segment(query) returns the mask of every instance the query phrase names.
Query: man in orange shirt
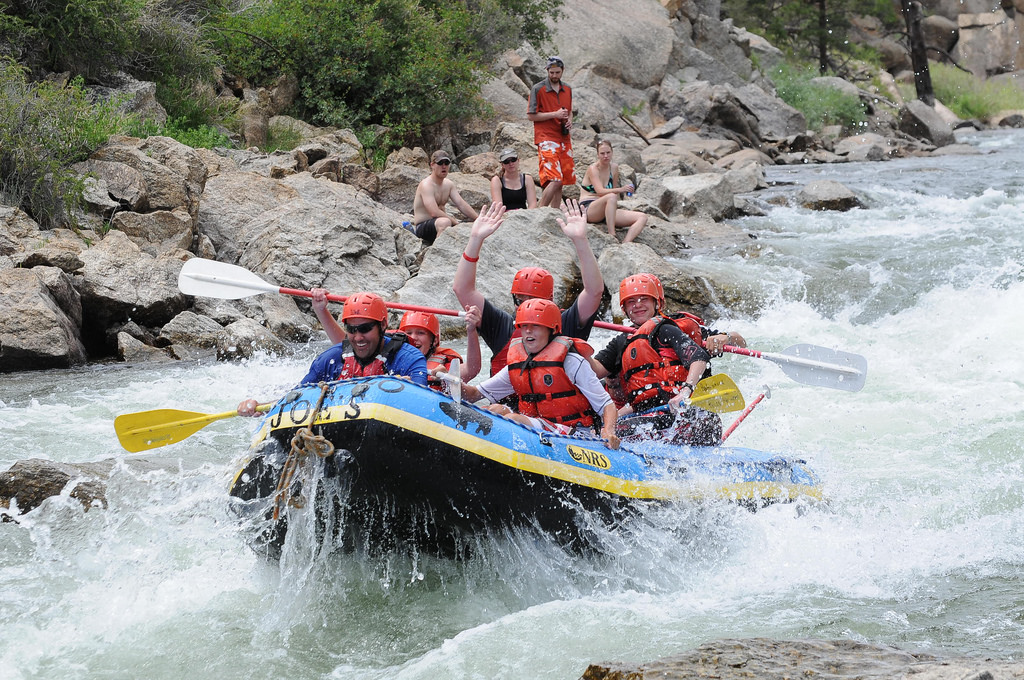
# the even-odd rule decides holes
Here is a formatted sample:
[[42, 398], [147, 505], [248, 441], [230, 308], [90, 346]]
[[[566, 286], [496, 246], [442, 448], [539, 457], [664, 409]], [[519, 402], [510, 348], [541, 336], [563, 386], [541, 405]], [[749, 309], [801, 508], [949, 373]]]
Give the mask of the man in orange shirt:
[[570, 134], [572, 126], [572, 88], [561, 81], [565, 65], [559, 56], [550, 56], [548, 60], [547, 70], [548, 78], [533, 87], [530, 94], [527, 118], [534, 123], [534, 134], [539, 156], [539, 182], [543, 190], [537, 206], [558, 208], [562, 204], [562, 186], [576, 184]]

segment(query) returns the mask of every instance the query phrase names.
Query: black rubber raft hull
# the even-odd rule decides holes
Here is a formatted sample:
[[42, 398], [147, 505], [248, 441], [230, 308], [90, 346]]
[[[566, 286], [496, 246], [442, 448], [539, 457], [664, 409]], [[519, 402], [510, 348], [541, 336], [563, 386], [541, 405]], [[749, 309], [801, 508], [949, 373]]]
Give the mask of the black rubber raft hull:
[[[598, 438], [545, 435], [468, 404], [456, 404], [447, 396], [396, 378], [376, 377], [301, 388], [286, 396], [266, 414], [245, 462], [231, 486], [237, 512], [254, 521], [270, 516], [283, 470], [296, 433], [303, 429], [330, 443], [334, 451], [326, 456], [302, 455], [294, 480], [278, 500], [282, 517], [288, 514], [283, 506], [313, 504], [319, 516], [318, 540], [328, 536], [340, 547], [387, 548], [403, 542], [439, 552], [458, 551], [475, 533], [501, 531], [514, 527], [536, 528], [571, 546], [591, 546], [593, 525], [613, 526], [627, 513], [646, 503], [722, 497], [754, 507], [800, 497], [821, 498], [818, 479], [803, 461], [744, 448], [671, 446], [648, 441], [611, 450]], [[253, 546], [272, 555], [278, 551], [287, 529], [285, 521], [265, 520]]]

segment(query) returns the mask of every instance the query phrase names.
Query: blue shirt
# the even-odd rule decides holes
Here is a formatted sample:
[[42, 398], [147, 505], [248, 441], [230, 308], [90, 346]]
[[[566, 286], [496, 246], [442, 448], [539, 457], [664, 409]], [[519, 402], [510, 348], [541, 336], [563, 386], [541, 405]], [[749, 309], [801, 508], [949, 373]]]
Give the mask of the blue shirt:
[[[404, 343], [389, 361], [386, 367], [389, 375], [408, 376], [414, 383], [426, 386], [428, 373], [426, 359], [420, 350], [410, 344]], [[328, 382], [336, 379], [344, 362], [343, 353], [343, 342], [333, 346], [322, 353], [313, 361], [307, 374], [302, 380], [300, 384], [314, 384], [322, 381]], [[393, 340], [386, 334], [384, 339], [385, 345]]]

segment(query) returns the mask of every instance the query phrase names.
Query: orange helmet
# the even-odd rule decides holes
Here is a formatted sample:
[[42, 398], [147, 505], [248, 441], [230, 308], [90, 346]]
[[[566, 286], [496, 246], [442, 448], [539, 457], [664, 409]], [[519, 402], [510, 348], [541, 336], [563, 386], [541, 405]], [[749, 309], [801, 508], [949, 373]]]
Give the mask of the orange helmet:
[[554, 280], [552, 276], [547, 270], [537, 267], [526, 267], [517, 272], [512, 283], [511, 292], [513, 296], [520, 295], [532, 298], [553, 299]]
[[440, 335], [439, 322], [435, 314], [418, 311], [407, 311], [403, 316], [400, 322], [398, 330], [404, 331], [409, 328], [419, 328], [431, 333], [434, 337], [436, 342]]
[[343, 323], [351, 318], [365, 318], [380, 322], [383, 328], [387, 328], [388, 311], [385, 303], [381, 297], [373, 293], [365, 292], [359, 292], [348, 297], [344, 304], [342, 316]]
[[626, 301], [631, 298], [645, 295], [654, 298], [661, 309], [665, 306], [665, 295], [663, 287], [659, 279], [655, 275], [647, 273], [640, 273], [626, 278], [620, 283], [619, 296], [620, 307], [625, 311]]
[[525, 324], [536, 324], [550, 328], [555, 336], [561, 332], [561, 311], [555, 303], [549, 300], [537, 298], [533, 298], [526, 301], [518, 307], [515, 319], [515, 326], [518, 327]]

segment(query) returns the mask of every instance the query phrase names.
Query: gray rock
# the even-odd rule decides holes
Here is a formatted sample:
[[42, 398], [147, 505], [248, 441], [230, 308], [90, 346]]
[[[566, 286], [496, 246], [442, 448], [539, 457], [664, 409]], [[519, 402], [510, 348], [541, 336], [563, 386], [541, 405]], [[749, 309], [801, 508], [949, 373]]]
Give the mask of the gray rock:
[[175, 360], [165, 349], [157, 348], [144, 343], [130, 334], [122, 331], [116, 334], [117, 346], [117, 356], [126, 363], [137, 363], [170, 362]]
[[49, 267], [38, 267], [31, 269], [14, 269], [0, 270], [0, 372], [4, 372], [68, 367], [85, 363], [86, 353], [80, 337], [82, 311], [78, 294], [73, 287], [70, 278], [62, 270]]
[[162, 327], [158, 339], [158, 344], [165, 346], [173, 344], [187, 344], [205, 348], [216, 347], [220, 339], [225, 333], [224, 328], [217, 322], [211, 318], [199, 315], [191, 311], [183, 311]]
[[807, 184], [797, 193], [796, 200], [801, 206], [814, 210], [825, 211], [823, 210], [844, 211], [863, 206], [861, 202], [852, 191], [840, 183], [832, 180], [816, 180]]
[[931, 107], [919, 100], [914, 100], [905, 104], [900, 110], [899, 130], [915, 138], [929, 141], [935, 146], [939, 147], [955, 143], [955, 138], [950, 125]]
[[123, 233], [112, 229], [101, 241], [82, 253], [83, 268], [76, 274], [75, 286], [81, 295], [85, 324], [100, 329], [132, 319], [145, 326], [161, 326], [187, 307], [186, 297], [177, 290], [177, 278], [182, 262], [178, 257], [153, 257], [144, 252]]
[[194, 236], [193, 219], [184, 208], [177, 208], [172, 211], [160, 210], [147, 213], [118, 212], [111, 221], [111, 227], [124, 233], [145, 252], [154, 256], [170, 253], [176, 250], [187, 250], [191, 248]]
[[258, 352], [267, 352], [279, 355], [285, 355], [287, 351], [286, 346], [274, 334], [254, 320], [243, 318], [229, 325], [217, 339], [217, 356], [219, 360], [229, 360], [245, 358], [250, 358]]

